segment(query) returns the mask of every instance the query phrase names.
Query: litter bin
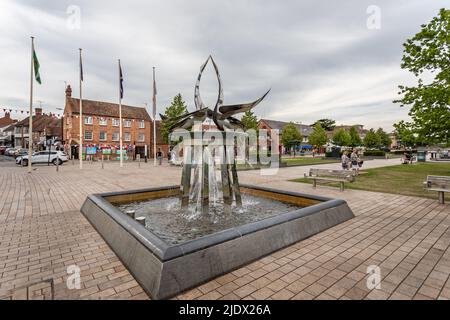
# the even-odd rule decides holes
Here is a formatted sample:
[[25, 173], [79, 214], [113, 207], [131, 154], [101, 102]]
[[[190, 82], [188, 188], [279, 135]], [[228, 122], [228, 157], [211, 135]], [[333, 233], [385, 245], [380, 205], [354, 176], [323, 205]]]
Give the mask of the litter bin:
[[417, 151], [417, 161], [420, 162], [425, 162], [426, 160], [426, 152], [424, 151]]

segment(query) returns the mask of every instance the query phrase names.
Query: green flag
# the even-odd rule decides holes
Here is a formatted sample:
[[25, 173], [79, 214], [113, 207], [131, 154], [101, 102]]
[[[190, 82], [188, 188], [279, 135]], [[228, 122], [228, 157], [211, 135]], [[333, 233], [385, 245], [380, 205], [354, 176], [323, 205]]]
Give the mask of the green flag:
[[41, 84], [41, 80], [39, 70], [40, 66], [35, 50], [33, 50], [33, 58], [34, 68], [35, 78], [38, 83]]

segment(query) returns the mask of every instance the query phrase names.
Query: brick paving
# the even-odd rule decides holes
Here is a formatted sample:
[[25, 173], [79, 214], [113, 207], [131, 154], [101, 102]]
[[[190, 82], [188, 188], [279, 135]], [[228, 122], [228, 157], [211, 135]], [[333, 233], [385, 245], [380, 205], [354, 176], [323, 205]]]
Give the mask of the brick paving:
[[[285, 181], [302, 175], [309, 167], [281, 168], [276, 176], [261, 176], [258, 171], [240, 172], [240, 181], [281, 189], [346, 199], [355, 214], [355, 218], [267, 256], [179, 295], [174, 299], [450, 299], [450, 204], [439, 205], [437, 200], [354, 190], [339, 191], [329, 187], [319, 187], [315, 190], [309, 185]], [[117, 163], [107, 163], [103, 171], [98, 164], [85, 164], [81, 171], [69, 162], [60, 168], [58, 174], [53, 166], [36, 166], [31, 175], [25, 169], [0, 162], [0, 299], [149, 299], [146, 294], [95, 230], [79, 211], [86, 195], [93, 193], [179, 184], [180, 168], [164, 166], [155, 168], [150, 164], [127, 163], [125, 168], [119, 168]], [[81, 270], [81, 290], [69, 290], [66, 285], [68, 265], [78, 265]], [[367, 268], [372, 265], [380, 266], [382, 280], [380, 289], [369, 290], [366, 285], [368, 277]], [[398, 164], [398, 161], [385, 160], [366, 161], [368, 167]], [[334, 167], [329, 164], [321, 167]]]

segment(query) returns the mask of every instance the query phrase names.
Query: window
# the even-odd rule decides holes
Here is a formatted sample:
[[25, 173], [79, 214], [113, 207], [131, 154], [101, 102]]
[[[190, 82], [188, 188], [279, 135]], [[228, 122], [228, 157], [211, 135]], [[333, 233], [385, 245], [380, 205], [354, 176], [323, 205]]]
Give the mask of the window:
[[66, 124], [69, 125], [70, 123], [70, 117], [67, 113], [66, 118]]
[[119, 141], [119, 133], [117, 132], [113, 132], [112, 135], [112, 140], [115, 141]]
[[145, 141], [145, 134], [141, 133], [139, 133], [138, 141], [142, 142]]
[[145, 128], [145, 121], [144, 120], [140, 120], [139, 123], [139, 128]]
[[83, 119], [85, 119], [84, 123], [88, 125], [92, 125], [93, 123], [93, 117], [91, 116], [87, 116]]
[[99, 120], [99, 124], [102, 126], [106, 126], [107, 124], [107, 119], [102, 117], [100, 117]]
[[15, 133], [17, 134], [21, 133], [21, 128], [17, 127], [15, 129]]
[[124, 141], [131, 141], [131, 134], [127, 132], [125, 133], [124, 134]]
[[92, 140], [93, 136], [92, 131], [85, 131], [84, 138], [86, 140]]
[[131, 127], [131, 120], [124, 120], [124, 127], [129, 128]]
[[99, 134], [99, 140], [104, 141], [108, 140], [107, 139], [107, 133], [103, 131], [102, 130]]
[[120, 123], [119, 119], [112, 119], [112, 125], [118, 127]]

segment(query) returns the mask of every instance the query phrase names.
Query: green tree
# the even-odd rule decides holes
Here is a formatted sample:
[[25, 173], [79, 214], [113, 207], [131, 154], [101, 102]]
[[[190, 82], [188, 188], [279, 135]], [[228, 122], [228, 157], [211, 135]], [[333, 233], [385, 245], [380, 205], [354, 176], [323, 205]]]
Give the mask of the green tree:
[[341, 128], [333, 135], [332, 140], [335, 145], [342, 146], [349, 146], [351, 142], [351, 138], [348, 132], [342, 128]]
[[251, 111], [253, 110], [249, 110], [245, 112], [241, 119], [241, 121], [244, 127], [245, 132], [246, 131], [250, 129], [254, 129], [256, 132], [258, 128], [258, 121], [257, 116]]
[[378, 128], [378, 129], [376, 132], [376, 133], [380, 139], [380, 146], [378, 147], [388, 147], [391, 145], [392, 141], [388, 133], [385, 132], [382, 128]]
[[368, 148], [376, 148], [380, 146], [381, 142], [380, 143], [380, 138], [374, 130], [375, 129], [370, 129], [367, 133], [364, 138], [364, 145]]
[[[401, 67], [413, 73], [417, 80], [417, 85], [413, 87], [401, 85], [399, 94], [403, 95], [402, 99], [393, 101], [403, 106], [411, 106], [409, 113], [412, 119], [412, 123], [403, 123], [402, 127], [409, 126], [408, 130], [417, 133], [420, 140], [427, 140], [434, 143], [441, 143], [450, 144], [450, 9], [442, 8], [437, 17], [433, 18], [430, 23], [421, 26], [421, 31], [404, 43], [404, 52]], [[431, 81], [427, 80], [434, 76]]]
[[323, 129], [327, 131], [331, 131], [334, 130], [335, 126], [335, 120], [329, 119], [320, 119], [313, 123], [312, 126], [314, 127], [317, 125], [315, 124], [320, 124]]
[[393, 125], [397, 133], [397, 137], [401, 145], [408, 147], [412, 147], [416, 145], [419, 141], [417, 137], [419, 135], [410, 128], [412, 127], [410, 123], [404, 122], [403, 120]]
[[161, 134], [162, 138], [165, 143], [169, 143], [169, 128], [173, 123], [172, 119], [187, 113], [187, 107], [185, 103], [182, 98], [181, 94], [179, 92], [174, 98], [170, 106], [165, 109], [164, 115], [168, 119], [161, 121]]
[[285, 126], [282, 131], [281, 138], [281, 142], [285, 148], [289, 149], [295, 145], [299, 145], [302, 139], [302, 136], [297, 127], [294, 123], [291, 122]]
[[360, 136], [356, 128], [354, 126], [349, 129], [350, 141], [349, 146], [354, 147], [360, 146], [362, 145], [362, 141]]
[[328, 140], [328, 138], [326, 132], [318, 122], [314, 127], [313, 131], [308, 138], [310, 144], [315, 146], [320, 147], [326, 144]]

